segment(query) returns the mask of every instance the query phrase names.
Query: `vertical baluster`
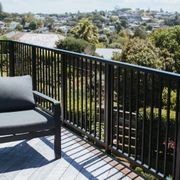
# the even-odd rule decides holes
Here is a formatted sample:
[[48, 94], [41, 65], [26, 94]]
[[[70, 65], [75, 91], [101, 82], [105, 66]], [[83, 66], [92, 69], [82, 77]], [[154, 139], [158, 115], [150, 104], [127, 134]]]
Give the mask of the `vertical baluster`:
[[72, 90], [73, 92], [73, 124], [76, 124], [76, 114], [75, 116], [76, 112], [75, 107], [76, 102], [75, 97], [75, 64], [76, 58], [72, 56], [71, 57], [73, 61], [73, 86]]
[[177, 93], [176, 98], [176, 121], [175, 119], [176, 124], [176, 128], [175, 143], [174, 157], [173, 160], [173, 173], [172, 173], [174, 178], [176, 179], [174, 180], [179, 180], [180, 178], [180, 91], [179, 93], [180, 89], [180, 81], [177, 81], [177, 85], [176, 92]]
[[54, 97], [54, 90], [55, 92], [54, 87], [54, 77], [55, 73], [54, 69], [55, 71], [54, 62], [55, 61], [54, 52], [52, 51], [50, 51], [50, 55], [51, 59], [50, 57], [51, 65], [51, 94], [54, 99], [55, 95]]
[[117, 121], [116, 136], [116, 147], [118, 151], [119, 148], [119, 128], [120, 114], [120, 67], [118, 67], [117, 72]]
[[85, 65], [86, 63], [85, 70], [85, 113], [86, 111], [85, 116], [85, 130], [87, 133], [87, 128], [88, 114], [87, 110], [88, 98], [88, 86], [87, 88], [88, 82], [88, 78], [87, 80], [88, 76], [88, 62], [86, 58], [85, 61]]
[[109, 64], [106, 64], [105, 69], [105, 101], [105, 143], [106, 147], [105, 148], [107, 153], [110, 153], [109, 146], [111, 145], [112, 147], [112, 136], [113, 132], [112, 127], [112, 122], [113, 104], [113, 87], [114, 71], [113, 66]]
[[165, 146], [164, 161], [164, 176], [165, 178], [168, 174], [167, 173], [167, 156], [169, 137], [169, 128], [170, 122], [169, 124], [170, 120], [170, 102], [171, 104], [170, 100], [171, 90], [171, 86], [170, 79], [168, 79], [168, 87], [167, 102], [167, 114], [166, 129], [165, 142]]
[[149, 168], [153, 167], [152, 166], [152, 134], [153, 136], [152, 131], [153, 133], [152, 129], [154, 117], [154, 109], [153, 111], [154, 105], [154, 74], [151, 75], [152, 80], [151, 87], [151, 103], [150, 112], [151, 110], [150, 115], [150, 120], [149, 135], [149, 147], [148, 162]]
[[77, 100], [76, 98], [77, 104], [76, 102], [77, 106], [76, 108], [77, 110], [77, 117], [76, 115], [77, 119], [77, 125], [80, 126], [79, 113], [79, 100], [80, 102], [79, 93], [79, 61], [81, 61], [81, 58], [78, 57], [76, 60], [76, 85], [77, 95], [76, 93], [77, 97], [76, 95]]
[[136, 117], [135, 130], [136, 128], [135, 133], [135, 160], [137, 160], [138, 152], [138, 146], [139, 148], [138, 144], [139, 146], [138, 141], [138, 135], [139, 131], [138, 127], [139, 123], [139, 97], [140, 99], [139, 92], [139, 87], [140, 89], [139, 84], [140, 79], [139, 78], [140, 74], [138, 70], [137, 72], [137, 82], [136, 91], [137, 89], [136, 94]]
[[131, 138], [132, 124], [132, 97], [133, 99], [132, 94], [133, 90], [132, 92], [133, 86], [133, 72], [134, 71], [130, 70], [130, 80], [129, 95], [129, 130], [128, 134], [129, 138], [128, 143], [128, 156], [132, 155], [131, 154]]
[[126, 113], [126, 78], [127, 72], [126, 74], [126, 69], [124, 69], [123, 80], [123, 118], [122, 133], [122, 151], [124, 154], [125, 150], [125, 127]]
[[[46, 52], [46, 56], [47, 70], [47, 86], [48, 84], [47, 88], [47, 92], [48, 96], [52, 97], [51, 96], [50, 90], [51, 88], [51, 80], [50, 82], [51, 76], [51, 66], [49, 51], [48, 49], [44, 49]], [[47, 107], [49, 110], [50, 105], [49, 107], [49, 102], [47, 102]]]
[[156, 163], [156, 173], [160, 172], [159, 171], [159, 158], [160, 144], [161, 132], [160, 134], [161, 130], [161, 125], [162, 115], [161, 117], [162, 113], [162, 90], [163, 80], [160, 76], [159, 81], [160, 79], [159, 86], [159, 100], [158, 98], [159, 102], [158, 115], [158, 120], [157, 135], [157, 148]]
[[37, 87], [37, 83], [36, 68], [36, 47], [34, 46], [32, 46], [32, 74], [33, 84], [33, 88], [35, 91]]
[[81, 62], [81, 86], [80, 84], [81, 88], [81, 129], [83, 129], [84, 125], [84, 121], [83, 123], [84, 119], [83, 113], [84, 111], [83, 112], [84, 106], [83, 101], [84, 103], [83, 99], [83, 95], [84, 97], [83, 92], [84, 92], [83, 89], [84, 88], [83, 83], [84, 85], [83, 78], [84, 80], [83, 75], [83, 69], [84, 65], [83, 67], [84, 62], [82, 57]]
[[71, 73], [72, 75], [71, 70], [71, 65], [72, 63], [70, 55], [69, 57], [69, 118], [70, 122], [72, 122], [72, 118], [71, 114], [72, 116], [71, 109], [71, 98], [72, 100], [71, 94], [71, 90], [72, 88], [71, 83], [72, 85], [71, 80]]
[[146, 115], [146, 101], [147, 97], [146, 99], [147, 91], [147, 73], [144, 73], [144, 93], [143, 91], [144, 95], [144, 99], [143, 110], [143, 120], [142, 124], [143, 122], [142, 127], [142, 139], [141, 154], [141, 162], [143, 165], [144, 161], [144, 152], [145, 138], [145, 129]]
[[43, 73], [44, 69], [43, 66], [42, 53], [42, 49], [40, 48], [38, 48], [38, 52], [39, 62], [39, 69], [40, 73], [39, 82], [40, 92], [44, 93], [43, 86], [43, 85], [44, 81], [43, 83], [44, 77], [44, 71]]
[[[46, 90], [45, 89], [46, 83], [44, 82], [46, 82], [45, 78], [46, 80], [45, 75], [46, 77], [45, 72], [45, 67], [44, 54], [44, 50], [41, 48], [39, 49], [40, 53], [39, 51], [40, 55], [40, 65], [41, 63], [40, 67], [41, 75], [40, 79], [41, 87], [41, 91], [45, 94], [46, 94]], [[46, 102], [43, 102], [43, 106], [46, 107]]]
[[[48, 80], [48, 71], [49, 73], [48, 68], [48, 55], [47, 50], [43, 49], [44, 56], [44, 60], [46, 65], [46, 95], [50, 94], [48, 92], [48, 85], [49, 87]], [[46, 106], [47, 108], [48, 104], [46, 101]]]
[[38, 81], [37, 88], [38, 86], [38, 91], [42, 92], [42, 86], [41, 85], [42, 81], [41, 83], [42, 74], [42, 70], [43, 70], [41, 66], [41, 59], [40, 48], [37, 48], [37, 62], [38, 68], [37, 66], [38, 73], [37, 71], [38, 77]]
[[26, 45], [24, 45], [24, 51], [23, 49], [24, 53], [24, 57], [25, 69], [26, 74], [29, 74], [27, 70], [27, 64], [26, 51]]
[[100, 61], [99, 68], [99, 140], [101, 140], [101, 133], [102, 135], [101, 130], [102, 117], [101, 113], [102, 115], [101, 105], [102, 107], [102, 64]]
[[96, 128], [97, 122], [96, 118], [97, 116], [97, 101], [96, 97], [97, 93], [97, 85], [96, 87], [97, 83], [97, 63], [95, 60], [94, 69], [95, 72], [94, 73], [95, 78], [94, 79], [94, 136], [96, 137], [97, 136], [96, 134], [96, 130], [97, 126]]
[[58, 53], [54, 52], [54, 98], [57, 99], [58, 98], [57, 95], [57, 54]]
[[[58, 53], [57, 56], [57, 86], [58, 90], [57, 91], [57, 95], [58, 101], [62, 100], [59, 98], [61, 97], [60, 94], [60, 88], [61, 90], [60, 83], [60, 75], [61, 77], [60, 72], [60, 66], [62, 63], [60, 60], [60, 53]], [[67, 80], [68, 82], [68, 79]], [[68, 109], [67, 108], [67, 110], [68, 110]]]
[[92, 62], [90, 59], [89, 64], [90, 62], [89, 76], [89, 84], [90, 90], [89, 88], [90, 94], [89, 107], [90, 105], [89, 110], [90, 111], [89, 114], [90, 114], [89, 119], [89, 132], [91, 135], [92, 123], [92, 100], [93, 102], [92, 95]]
[[[3, 62], [2, 64], [3, 60], [3, 54], [2, 50], [3, 42], [1, 40], [0, 45], [0, 68], [1, 76], [3, 76]], [[11, 51], [11, 49], [9, 50]], [[9, 44], [9, 46], [10, 46], [10, 45]], [[12, 52], [10, 52], [10, 53], [11, 53]]]

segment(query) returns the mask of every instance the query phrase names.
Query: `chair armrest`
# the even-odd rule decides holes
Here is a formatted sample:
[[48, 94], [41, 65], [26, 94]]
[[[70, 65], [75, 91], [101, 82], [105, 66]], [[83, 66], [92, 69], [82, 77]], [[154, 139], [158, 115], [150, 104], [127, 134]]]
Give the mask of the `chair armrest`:
[[40, 98], [40, 99], [45, 100], [53, 104], [54, 105], [60, 105], [60, 102], [44, 94], [37, 91], [33, 91], [34, 96]]
[[52, 105], [52, 109], [54, 118], [58, 120], [60, 119], [61, 111], [60, 106], [60, 102], [44, 94], [37, 91], [33, 91], [34, 96], [40, 99], [50, 102]]

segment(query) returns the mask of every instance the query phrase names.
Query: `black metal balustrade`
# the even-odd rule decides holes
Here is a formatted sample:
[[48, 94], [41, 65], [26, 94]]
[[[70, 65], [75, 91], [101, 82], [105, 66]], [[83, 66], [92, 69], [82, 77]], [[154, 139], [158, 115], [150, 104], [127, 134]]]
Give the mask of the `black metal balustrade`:
[[[109, 153], [115, 153], [125, 157], [133, 163], [144, 168], [151, 173], [160, 178], [171, 176], [175, 179], [180, 180], [180, 174], [180, 98], [179, 94], [180, 86], [180, 75], [173, 73], [156, 70], [149, 68], [104, 59], [62, 50], [54, 49], [13, 41], [0, 41], [0, 76], [9, 76], [30, 74], [33, 78], [33, 85], [34, 89], [46, 94], [61, 101], [62, 105], [62, 117], [63, 123], [70, 127], [75, 129], [103, 147]], [[50, 106], [46, 103], [42, 101], [41, 105], [47, 108]]]

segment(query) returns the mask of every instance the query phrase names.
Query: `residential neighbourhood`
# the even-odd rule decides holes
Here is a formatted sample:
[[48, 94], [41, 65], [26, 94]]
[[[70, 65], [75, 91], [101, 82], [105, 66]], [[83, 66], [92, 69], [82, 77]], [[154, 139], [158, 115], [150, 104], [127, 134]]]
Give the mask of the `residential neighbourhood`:
[[[166, 28], [170, 26], [180, 24], [180, 15], [178, 12], [174, 13], [161, 10], [157, 11], [151, 10], [147, 10], [126, 8], [120, 9], [116, 8], [111, 11], [96, 11], [88, 13], [79, 12], [75, 13], [55, 14], [34, 14], [30, 13], [24, 14], [13, 14], [3, 13], [0, 18], [0, 29], [1, 37], [4, 37], [12, 39], [19, 40], [23, 42], [30, 42], [34, 44], [40, 45], [44, 45], [50, 47], [55, 47], [58, 39], [63, 39], [69, 36], [72, 28], [77, 25], [80, 20], [84, 18], [88, 18], [98, 28], [99, 42], [100, 43], [97, 48], [108, 48], [112, 52], [110, 56], [107, 56], [112, 58], [113, 49], [121, 49], [122, 47], [121, 42], [117, 41], [117, 35], [122, 31], [126, 31], [126, 33], [132, 36], [137, 33], [140, 36], [145, 36], [149, 34], [156, 29], [161, 28]], [[106, 57], [105, 52], [103, 57]], [[102, 56], [102, 53], [98, 55]]]
[[[6, 14], [7, 17], [1, 17], [0, 25], [1, 31], [1, 35], [3, 30], [7, 32], [13, 30], [22, 29], [22, 31], [34, 31], [38, 32], [38, 31], [43, 33], [51, 31], [52, 32], [60, 32], [65, 34], [75, 25], [76, 25], [79, 20], [85, 17], [92, 18], [93, 22], [99, 29], [100, 34], [102, 34], [101, 31], [105, 29], [111, 32], [118, 31], [118, 25], [121, 25], [122, 27], [126, 27], [132, 30], [136, 27], [141, 26], [145, 26], [152, 30], [158, 28], [164, 28], [170, 25], [169, 20], [176, 20], [175, 25], [180, 24], [180, 14], [177, 12], [174, 13], [161, 10], [159, 11], [144, 10], [140, 9], [133, 10], [129, 8], [123, 9], [116, 9], [112, 11], [96, 11], [89, 13], [82, 13], [80, 12], [76, 13], [54, 14], [30, 14], [32, 13], [25, 14], [16, 14], [10, 15]], [[34, 21], [38, 21], [34, 27], [32, 27], [32, 23], [29, 22], [30, 19]], [[13, 19], [13, 21], [9, 20]]]

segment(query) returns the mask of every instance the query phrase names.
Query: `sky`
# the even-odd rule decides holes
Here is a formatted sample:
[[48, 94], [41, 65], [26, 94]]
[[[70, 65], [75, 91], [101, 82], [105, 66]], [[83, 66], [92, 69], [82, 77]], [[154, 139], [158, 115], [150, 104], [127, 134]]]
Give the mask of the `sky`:
[[170, 11], [172, 12], [176, 11], [180, 12], [180, 0], [0, 0], [0, 3], [1, 1], [3, 7], [3, 11], [7, 12], [28, 13], [26, 12], [39, 13], [57, 13], [59, 14], [67, 12], [78, 12], [76, 11], [84, 12], [88, 12], [96, 10], [112, 10], [116, 7], [122, 8], [129, 7], [133, 9], [139, 8], [147, 10], [147, 9], [156, 10], [160, 10], [160, 7], [161, 8], [166, 11]]

